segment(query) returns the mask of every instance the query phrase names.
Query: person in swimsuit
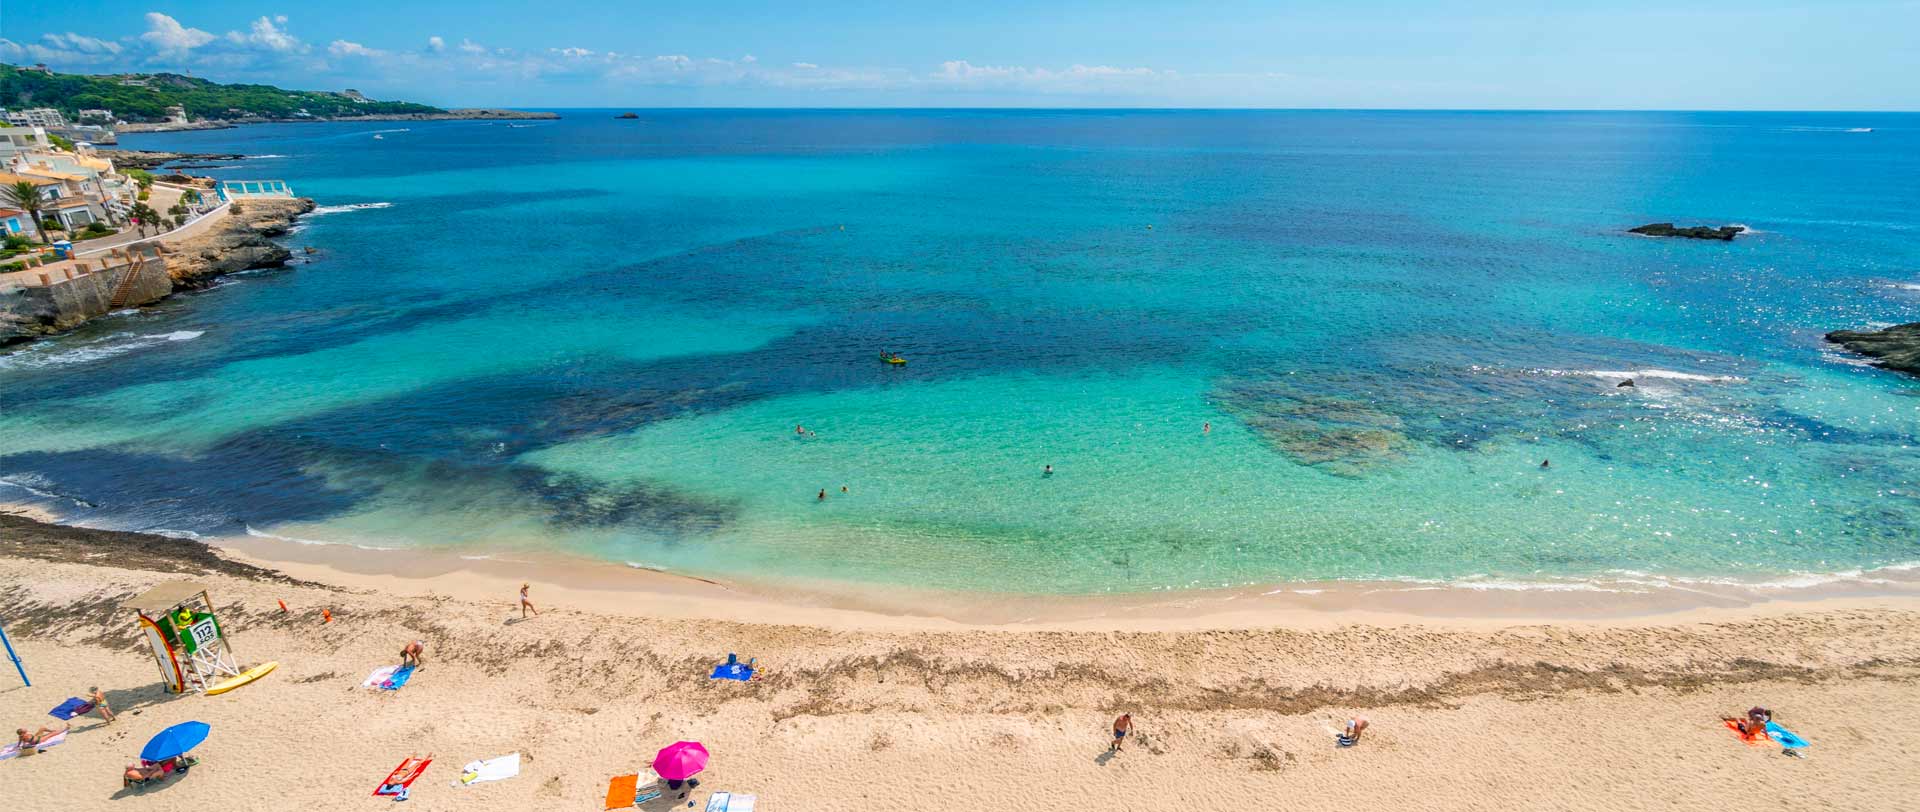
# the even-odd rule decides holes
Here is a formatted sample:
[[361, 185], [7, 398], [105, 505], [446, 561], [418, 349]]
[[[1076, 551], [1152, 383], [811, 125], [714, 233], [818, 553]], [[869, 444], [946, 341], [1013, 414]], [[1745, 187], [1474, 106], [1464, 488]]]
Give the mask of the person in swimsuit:
[[410, 665], [417, 669], [423, 666], [422, 658], [424, 646], [423, 641], [415, 640], [404, 646], [401, 654], [403, 667]]
[[1043, 473], [1043, 477], [1051, 477], [1053, 474], [1053, 466], [1049, 464], [1044, 466]]
[[1116, 752], [1123, 749], [1124, 740], [1131, 730], [1132, 726], [1131, 715], [1124, 713], [1113, 722], [1113, 739], [1110, 745], [1109, 752]]
[[1210, 421], [1203, 421], [1203, 434], [1210, 434], [1211, 428]]
[[100, 688], [94, 686], [89, 689], [88, 701], [93, 705], [93, 709], [99, 712], [101, 716], [107, 723], [115, 722], [115, 716], [109, 706], [106, 698]]
[[528, 596], [530, 584], [523, 582], [520, 592], [520, 608], [522, 620], [528, 616], [530, 610], [536, 617], [538, 613], [530, 601]]
[[1543, 459], [1543, 461], [1539, 467], [1543, 469], [1550, 468], [1550, 459]]
[[42, 727], [30, 735], [24, 727], [17, 730], [19, 749], [23, 753], [42, 744], [55, 735], [63, 732], [68, 728], [54, 729], [46, 727]]
[[141, 762], [132, 762], [125, 769], [124, 775], [126, 779], [134, 781], [148, 781], [166, 778], [166, 770], [163, 763], [146, 764]]
[[1350, 747], [1358, 744], [1368, 725], [1368, 720], [1364, 717], [1359, 717], [1348, 720], [1345, 731], [1337, 736], [1337, 744], [1342, 747]]
[[818, 492], [817, 501], [824, 502], [827, 498], [827, 493], [825, 488], [823, 488]]

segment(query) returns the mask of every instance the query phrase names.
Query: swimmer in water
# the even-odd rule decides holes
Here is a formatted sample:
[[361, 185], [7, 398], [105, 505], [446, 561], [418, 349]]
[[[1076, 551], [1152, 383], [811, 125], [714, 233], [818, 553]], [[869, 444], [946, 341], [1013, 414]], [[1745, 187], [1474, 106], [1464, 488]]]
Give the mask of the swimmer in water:
[[1543, 460], [1539, 467], [1542, 469], [1546, 469], [1550, 468], [1550, 460], [1544, 459]]
[[849, 493], [848, 486], [844, 485], [840, 487], [840, 491], [843, 495]]
[[827, 492], [825, 488], [821, 488], [818, 494], [817, 501], [824, 502], [827, 497]]
[[1211, 428], [1210, 420], [1203, 423], [1203, 434], [1210, 434]]
[[1043, 473], [1043, 477], [1049, 477], [1053, 475], [1053, 466], [1049, 464], [1044, 466]]

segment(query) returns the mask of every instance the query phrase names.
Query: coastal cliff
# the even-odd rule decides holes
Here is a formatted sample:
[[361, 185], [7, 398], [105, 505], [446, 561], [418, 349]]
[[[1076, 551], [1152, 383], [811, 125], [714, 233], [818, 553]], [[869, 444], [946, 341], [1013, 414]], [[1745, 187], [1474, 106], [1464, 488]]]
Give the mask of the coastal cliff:
[[294, 219], [314, 209], [315, 203], [308, 198], [269, 199], [247, 199], [241, 203], [241, 213], [228, 215], [222, 223], [207, 231], [168, 245], [167, 265], [175, 290], [205, 288], [220, 276], [240, 271], [284, 265], [293, 253], [270, 238], [286, 234]]
[[1920, 321], [1876, 331], [1837, 331], [1828, 333], [1825, 337], [1827, 341], [1839, 344], [1847, 350], [1876, 359], [1874, 366], [1920, 376]]
[[[157, 240], [166, 252], [136, 265], [69, 274], [51, 269], [56, 284], [8, 285], [0, 289], [0, 346], [65, 332], [119, 308], [149, 304], [181, 290], [204, 289], [222, 275], [245, 270], [283, 266], [293, 254], [270, 239], [287, 233], [294, 219], [314, 209], [312, 199], [252, 199], [241, 202], [241, 214], [227, 214], [209, 228], [184, 238]], [[103, 265], [104, 258], [80, 261]]]

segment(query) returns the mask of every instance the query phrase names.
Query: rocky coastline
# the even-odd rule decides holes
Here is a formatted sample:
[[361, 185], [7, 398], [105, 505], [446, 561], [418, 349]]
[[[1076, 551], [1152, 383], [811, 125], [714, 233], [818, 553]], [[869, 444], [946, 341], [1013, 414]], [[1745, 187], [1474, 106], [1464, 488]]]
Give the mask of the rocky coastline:
[[[183, 238], [154, 240], [164, 249], [165, 278], [155, 273], [149, 281], [143, 270], [135, 305], [144, 305], [181, 291], [209, 288], [219, 277], [240, 271], [285, 266], [293, 252], [272, 240], [287, 233], [295, 219], [315, 209], [313, 200], [305, 198], [242, 200], [239, 213], [230, 212], [208, 229]], [[13, 288], [0, 300], [0, 346], [61, 334], [109, 312], [113, 286], [105, 274], [92, 274], [56, 286]], [[71, 295], [62, 292], [82, 284], [90, 288]]]
[[439, 113], [407, 113], [341, 117], [247, 117], [232, 119], [208, 119], [188, 122], [124, 123], [115, 127], [118, 133], [145, 133], [224, 129], [250, 124], [281, 123], [426, 121], [483, 120], [552, 120], [561, 118], [558, 113], [546, 111], [528, 111], [492, 108], [458, 108]]
[[1920, 321], [1876, 331], [1836, 331], [1826, 334], [1825, 339], [1855, 353], [1875, 359], [1873, 366], [1920, 376]]
[[112, 160], [116, 168], [121, 170], [134, 169], [149, 171], [156, 170], [165, 165], [183, 162], [227, 162], [247, 159], [251, 156], [235, 153], [186, 153], [140, 150], [102, 150], [99, 154]]

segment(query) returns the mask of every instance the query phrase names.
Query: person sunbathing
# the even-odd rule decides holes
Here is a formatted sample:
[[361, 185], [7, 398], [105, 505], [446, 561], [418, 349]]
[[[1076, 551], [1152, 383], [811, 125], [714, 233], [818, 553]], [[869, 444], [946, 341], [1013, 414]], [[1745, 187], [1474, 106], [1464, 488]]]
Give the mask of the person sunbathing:
[[17, 729], [18, 744], [21, 751], [37, 747], [66, 730], [42, 727], [30, 734], [25, 728]]
[[153, 763], [136, 762], [128, 764], [125, 769], [124, 776], [126, 780], [139, 782], [163, 779], [166, 775], [166, 770], [163, 763]]

